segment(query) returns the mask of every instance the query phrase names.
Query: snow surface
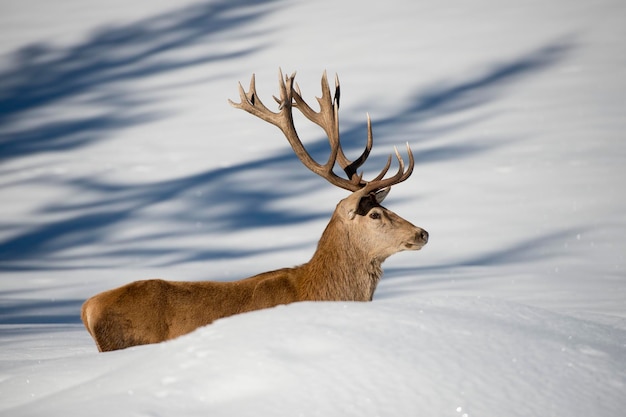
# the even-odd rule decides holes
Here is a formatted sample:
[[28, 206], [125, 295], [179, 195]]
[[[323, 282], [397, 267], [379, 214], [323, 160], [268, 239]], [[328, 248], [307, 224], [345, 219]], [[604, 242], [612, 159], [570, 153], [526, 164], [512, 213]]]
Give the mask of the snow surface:
[[[622, 416], [626, 409], [626, 145], [625, 2], [618, 0], [541, 2], [396, 0], [373, 3], [358, 1], [252, 1], [248, 0], [166, 1], [0, 0], [0, 415], [257, 416]], [[376, 147], [366, 166], [366, 177], [380, 168], [393, 146], [409, 141], [416, 155], [416, 173], [387, 197], [386, 206], [430, 232], [431, 242], [421, 251], [395, 255], [385, 263], [385, 274], [372, 303], [301, 303], [227, 318], [171, 342], [100, 354], [79, 320], [80, 304], [91, 295], [137, 279], [160, 277], [176, 280], [231, 280], [308, 261], [336, 202], [345, 195], [302, 167], [276, 129], [226, 104], [237, 97], [237, 85], [256, 73], [258, 93], [270, 103], [278, 68], [294, 71], [307, 100], [318, 94], [321, 71], [337, 72], [342, 82], [342, 139], [350, 155], [358, 155], [365, 138], [365, 112], [372, 116]], [[299, 132], [320, 160], [328, 153], [320, 130], [302, 123]]]

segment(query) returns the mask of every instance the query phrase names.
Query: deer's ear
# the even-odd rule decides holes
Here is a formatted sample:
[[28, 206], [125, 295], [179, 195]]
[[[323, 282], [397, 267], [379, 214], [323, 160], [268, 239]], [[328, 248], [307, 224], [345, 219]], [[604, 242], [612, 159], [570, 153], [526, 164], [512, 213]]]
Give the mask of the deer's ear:
[[390, 191], [391, 187], [387, 187], [378, 191], [374, 194], [376, 201], [379, 204], [381, 204], [386, 197]]

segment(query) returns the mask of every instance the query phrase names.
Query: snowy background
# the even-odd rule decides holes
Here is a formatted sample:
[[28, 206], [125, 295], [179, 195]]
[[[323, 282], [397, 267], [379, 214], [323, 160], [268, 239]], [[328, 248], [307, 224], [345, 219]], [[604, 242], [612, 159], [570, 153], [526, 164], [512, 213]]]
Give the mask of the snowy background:
[[[618, 417], [626, 410], [626, 50], [626, 3], [620, 0], [572, 1], [429, 0], [349, 1], [253, 1], [249, 0], [169, 1], [0, 0], [0, 416], [126, 415], [131, 416], [591, 416]], [[231, 280], [308, 261], [337, 201], [346, 195], [302, 167], [277, 129], [227, 104], [237, 97], [237, 85], [256, 73], [258, 93], [268, 105], [277, 90], [277, 67], [294, 72], [307, 101], [320, 94], [319, 79], [324, 69], [339, 74], [342, 84], [341, 130], [348, 156], [359, 155], [365, 140], [365, 112], [372, 114], [375, 143], [365, 174], [377, 173], [394, 146], [409, 141], [417, 157], [414, 176], [392, 190], [385, 206], [429, 231], [432, 239], [422, 251], [397, 254], [385, 262], [385, 274], [372, 303], [301, 303], [228, 318], [171, 342], [101, 354], [80, 322], [80, 306], [87, 297], [134, 280], [155, 277], [177, 280]], [[328, 149], [320, 130], [303, 122], [298, 129], [313, 155], [325, 160]]]

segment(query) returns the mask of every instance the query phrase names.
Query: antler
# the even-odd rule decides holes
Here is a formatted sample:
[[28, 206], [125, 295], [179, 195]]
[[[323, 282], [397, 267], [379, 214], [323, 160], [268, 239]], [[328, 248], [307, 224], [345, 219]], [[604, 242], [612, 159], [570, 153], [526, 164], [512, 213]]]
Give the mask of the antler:
[[[386, 165], [377, 177], [369, 181], [363, 181], [362, 174], [357, 174], [357, 169], [368, 159], [373, 143], [373, 137], [370, 117], [367, 114], [367, 142], [363, 152], [355, 161], [350, 161], [345, 155], [340, 143], [338, 112], [340, 93], [339, 79], [335, 76], [335, 92], [332, 98], [325, 71], [321, 79], [322, 97], [317, 99], [320, 106], [320, 112], [314, 111], [302, 98], [298, 85], [294, 84], [295, 72], [290, 76], [283, 77], [282, 71], [279, 70], [279, 80], [280, 98], [273, 97], [279, 105], [278, 112], [272, 112], [263, 104], [256, 93], [255, 76], [252, 76], [248, 93], [239, 83], [240, 104], [229, 100], [232, 106], [242, 109], [279, 128], [286, 137], [295, 153], [304, 165], [312, 171], [326, 179], [332, 184], [341, 188], [352, 191], [361, 191], [362, 195], [395, 185], [407, 179], [413, 171], [414, 161], [412, 152], [407, 142], [407, 150], [409, 157], [409, 165], [406, 171], [403, 159], [396, 148], [395, 152], [399, 167], [397, 173], [389, 178], [384, 178], [391, 164], [392, 156], [390, 155]], [[298, 136], [294, 124], [292, 111], [293, 107], [297, 108], [305, 117], [322, 128], [327, 136], [332, 149], [327, 162], [322, 165], [315, 161], [306, 150]], [[335, 163], [339, 164], [349, 178], [347, 179], [338, 176], [332, 171]]]

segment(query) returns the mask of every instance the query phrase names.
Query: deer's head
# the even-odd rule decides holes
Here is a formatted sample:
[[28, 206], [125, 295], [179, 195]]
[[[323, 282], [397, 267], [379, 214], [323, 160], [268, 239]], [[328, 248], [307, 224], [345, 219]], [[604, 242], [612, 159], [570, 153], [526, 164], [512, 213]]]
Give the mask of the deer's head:
[[380, 204], [389, 192], [389, 188], [376, 192], [371, 192], [365, 195], [359, 191], [355, 191], [337, 204], [333, 217], [342, 223], [342, 232], [351, 234], [351, 241], [358, 242], [359, 246], [369, 253], [370, 257], [382, 261], [393, 254], [401, 251], [420, 250], [428, 241], [428, 231], [416, 226]]
[[[261, 102], [256, 92], [254, 74], [248, 92], [239, 84], [240, 103], [229, 102], [235, 107], [242, 109], [278, 127], [286, 137], [295, 153], [305, 166], [328, 181], [335, 186], [351, 191], [350, 195], [339, 202], [330, 223], [342, 233], [349, 233], [351, 242], [368, 252], [375, 259], [383, 260], [392, 254], [400, 251], [421, 249], [428, 242], [428, 233], [380, 205], [392, 186], [404, 181], [412, 174], [414, 166], [414, 157], [407, 142], [407, 150], [409, 162], [407, 168], [399, 152], [395, 148], [395, 155], [398, 162], [398, 170], [394, 175], [386, 177], [392, 161], [391, 154], [385, 166], [377, 176], [371, 180], [364, 180], [363, 175], [356, 172], [367, 159], [373, 146], [373, 137], [370, 117], [367, 114], [367, 141], [364, 151], [356, 160], [350, 161], [345, 155], [340, 143], [338, 114], [340, 93], [339, 81], [335, 76], [335, 93], [331, 95], [325, 71], [321, 80], [322, 97], [317, 99], [320, 107], [320, 111], [315, 111], [302, 99], [299, 87], [294, 83], [295, 73], [284, 78], [281, 70], [279, 76], [280, 98], [274, 97], [279, 106], [278, 112], [272, 112]], [[316, 162], [305, 149], [295, 129], [292, 110], [295, 106], [305, 117], [322, 128], [329, 140], [331, 151], [327, 162], [323, 164]], [[337, 164], [342, 168], [347, 178], [340, 177], [334, 173], [333, 168]]]

